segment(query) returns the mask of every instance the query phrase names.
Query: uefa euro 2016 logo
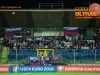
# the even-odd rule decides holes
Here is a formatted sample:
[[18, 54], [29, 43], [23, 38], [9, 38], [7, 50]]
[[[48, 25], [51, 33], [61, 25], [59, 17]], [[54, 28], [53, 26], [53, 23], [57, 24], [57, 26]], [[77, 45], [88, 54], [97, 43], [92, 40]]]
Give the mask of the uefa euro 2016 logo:
[[61, 73], [64, 69], [64, 66], [58, 66], [58, 69]]
[[13, 72], [18, 72], [18, 66], [14, 66], [13, 68]]

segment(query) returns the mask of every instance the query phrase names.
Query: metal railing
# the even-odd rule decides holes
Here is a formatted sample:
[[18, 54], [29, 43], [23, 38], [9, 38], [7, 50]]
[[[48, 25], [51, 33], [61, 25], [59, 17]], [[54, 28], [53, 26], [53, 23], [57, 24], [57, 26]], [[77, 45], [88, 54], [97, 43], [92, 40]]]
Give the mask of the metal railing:
[[71, 63], [67, 58], [63, 57], [62, 58], [62, 63], [65, 63], [67, 65], [71, 65]]
[[59, 8], [62, 9], [63, 9], [64, 5], [64, 3], [39, 3], [39, 9], [42, 9], [42, 7], [46, 7], [44, 8], [48, 7], [52, 9], [55, 9], [56, 6], [59, 10]]
[[[98, 49], [82, 49], [78, 50], [72, 49], [64, 49], [62, 50], [58, 49], [60, 50], [55, 50], [55, 52], [53, 53], [61, 55], [62, 59], [62, 62], [66, 64], [100, 64], [100, 50]], [[26, 49], [22, 50], [24, 49], [20, 50], [8, 50], [9, 52], [8, 51], [9, 55], [8, 53], [8, 58], [1, 58], [2, 62], [0, 60], [0, 65], [1, 63], [6, 64], [6, 63], [9, 64], [7, 63], [14, 64], [12, 63], [21, 64], [25, 64], [29, 63], [29, 57], [31, 56], [36, 57], [37, 55], [37, 54], [36, 50], [30, 49], [32, 50]]]

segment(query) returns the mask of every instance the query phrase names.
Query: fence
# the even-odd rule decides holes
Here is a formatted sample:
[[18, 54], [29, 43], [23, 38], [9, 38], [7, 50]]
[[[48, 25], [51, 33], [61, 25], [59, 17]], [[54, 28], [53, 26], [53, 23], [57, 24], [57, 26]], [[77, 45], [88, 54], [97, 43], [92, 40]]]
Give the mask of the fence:
[[[100, 49], [77, 49], [79, 50], [73, 49], [58, 49], [60, 50], [55, 50], [54, 53], [55, 55], [59, 55], [63, 58], [65, 58], [61, 60], [63, 61], [62, 62], [66, 63], [67, 61], [65, 61], [65, 59], [69, 61], [67, 62], [70, 62], [72, 64], [100, 64]], [[1, 63], [0, 64], [9, 64], [7, 63], [12, 64], [28, 64], [29, 63], [29, 59], [27, 59], [31, 56], [35, 57], [36, 55], [37, 57], [37, 50], [33, 49], [18, 49], [20, 50], [9, 49], [11, 50], [3, 51], [4, 54], [0, 60]]]

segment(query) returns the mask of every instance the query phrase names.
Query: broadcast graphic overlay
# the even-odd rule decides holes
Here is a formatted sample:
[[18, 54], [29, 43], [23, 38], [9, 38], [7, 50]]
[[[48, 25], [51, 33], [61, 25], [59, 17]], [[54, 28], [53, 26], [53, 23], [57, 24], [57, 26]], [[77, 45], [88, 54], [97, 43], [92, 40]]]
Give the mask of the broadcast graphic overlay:
[[100, 5], [98, 3], [94, 3], [90, 5], [88, 9], [88, 7], [75, 7], [75, 18], [78, 19], [94, 19], [92, 18], [96, 19], [100, 19]]

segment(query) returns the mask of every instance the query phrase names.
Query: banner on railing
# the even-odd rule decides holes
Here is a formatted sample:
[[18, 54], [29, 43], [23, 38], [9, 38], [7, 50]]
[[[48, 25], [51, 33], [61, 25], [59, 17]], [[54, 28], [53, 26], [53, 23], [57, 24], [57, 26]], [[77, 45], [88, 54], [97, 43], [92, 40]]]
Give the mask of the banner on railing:
[[52, 55], [51, 60], [61, 60], [61, 57], [59, 56], [53, 56]]
[[37, 57], [30, 57], [30, 64], [31, 66], [35, 66], [39, 65], [40, 59]]
[[57, 67], [55, 66], [11, 66], [10, 68], [10, 72], [57, 72]]
[[39, 62], [40, 61], [39, 57], [30, 57], [30, 62]]
[[57, 72], [100, 72], [100, 66], [57, 66]]

